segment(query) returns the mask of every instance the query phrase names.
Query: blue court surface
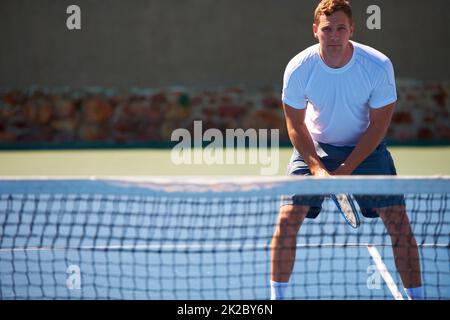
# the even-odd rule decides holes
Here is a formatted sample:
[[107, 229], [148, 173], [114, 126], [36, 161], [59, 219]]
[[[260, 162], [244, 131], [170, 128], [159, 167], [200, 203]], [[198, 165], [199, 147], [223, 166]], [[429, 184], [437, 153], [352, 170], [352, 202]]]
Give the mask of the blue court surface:
[[[168, 202], [128, 198], [118, 201], [106, 198], [90, 200], [49, 196], [45, 199], [29, 197], [20, 201], [10, 201], [2, 195], [0, 203], [0, 224], [2, 228], [0, 256], [0, 299], [240, 299], [269, 299], [270, 262], [270, 243], [278, 211], [278, 201], [203, 205], [202, 200], [191, 203]], [[337, 212], [332, 202], [327, 200], [320, 216], [314, 220], [306, 220], [298, 236], [296, 261], [286, 299], [392, 299], [405, 298], [402, 284], [395, 267], [389, 237], [380, 219], [362, 219], [361, 227], [355, 230], [349, 227]], [[420, 251], [425, 299], [450, 299], [450, 256], [449, 252], [450, 218], [446, 205], [447, 194], [429, 198], [407, 198], [407, 207]]]

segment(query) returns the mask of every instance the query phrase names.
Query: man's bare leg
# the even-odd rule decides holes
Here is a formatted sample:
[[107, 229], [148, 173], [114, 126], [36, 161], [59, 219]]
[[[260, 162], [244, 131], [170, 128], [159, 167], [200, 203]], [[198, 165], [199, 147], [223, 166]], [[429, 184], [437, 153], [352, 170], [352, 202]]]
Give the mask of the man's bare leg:
[[296, 250], [296, 244], [297, 234], [303, 221], [307, 214], [309, 207], [305, 206], [285, 205], [281, 207], [271, 245], [271, 284], [272, 290], [271, 299], [282, 299], [284, 296], [284, 291], [287, 286], [295, 262]]
[[414, 288], [420, 288], [415, 291], [420, 291], [418, 295], [411, 298], [421, 298], [421, 279], [420, 260], [419, 253], [415, 237], [412, 231], [406, 209], [404, 205], [400, 205], [377, 209], [378, 212], [384, 223], [391, 238], [395, 263], [406, 291], [410, 294], [409, 289]]

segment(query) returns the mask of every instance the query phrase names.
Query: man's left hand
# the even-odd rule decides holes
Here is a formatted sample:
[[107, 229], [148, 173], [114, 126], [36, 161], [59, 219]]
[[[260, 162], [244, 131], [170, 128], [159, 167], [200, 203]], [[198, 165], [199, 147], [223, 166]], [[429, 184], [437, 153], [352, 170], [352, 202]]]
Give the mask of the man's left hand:
[[341, 164], [337, 169], [331, 172], [331, 175], [351, 175], [351, 174], [353, 170], [349, 169], [349, 167], [344, 164]]

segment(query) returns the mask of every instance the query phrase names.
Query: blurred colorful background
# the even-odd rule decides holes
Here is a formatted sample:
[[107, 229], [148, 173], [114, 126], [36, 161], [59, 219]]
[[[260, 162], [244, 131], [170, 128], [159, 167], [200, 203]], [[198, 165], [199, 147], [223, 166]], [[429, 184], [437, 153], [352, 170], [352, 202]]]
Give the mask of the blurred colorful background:
[[[79, 0], [77, 4], [81, 11], [81, 30], [68, 30], [66, 26], [68, 1], [40, 0], [36, 1], [6, 0], [1, 3], [4, 18], [0, 20], [0, 33], [4, 46], [0, 56], [0, 175], [43, 174], [118, 174], [145, 175], [164, 174], [257, 174], [258, 170], [250, 165], [232, 166], [176, 166], [170, 162], [171, 134], [175, 129], [184, 128], [192, 131], [194, 120], [202, 120], [203, 129], [280, 129], [280, 174], [284, 174], [291, 147], [286, 131], [280, 97], [283, 72], [288, 61], [297, 53], [314, 43], [311, 30], [312, 14], [318, 1], [270, 0], [226, 1], [189, 0], [183, 1], [134, 0], [126, 2], [117, 0], [101, 1]], [[449, 29], [445, 26], [448, 5], [447, 1], [433, 0], [432, 4], [405, 0], [378, 3], [382, 29], [369, 29], [365, 23], [370, 14], [365, 11], [373, 2], [363, 0], [352, 3], [356, 28], [354, 40], [375, 47], [390, 57], [395, 67], [398, 96], [397, 107], [387, 137], [402, 174], [450, 174], [450, 160], [450, 82], [448, 77], [450, 48], [444, 39], [449, 39]], [[412, 18], [419, 13], [424, 17], [419, 24]], [[128, 160], [113, 162], [122, 157]]]

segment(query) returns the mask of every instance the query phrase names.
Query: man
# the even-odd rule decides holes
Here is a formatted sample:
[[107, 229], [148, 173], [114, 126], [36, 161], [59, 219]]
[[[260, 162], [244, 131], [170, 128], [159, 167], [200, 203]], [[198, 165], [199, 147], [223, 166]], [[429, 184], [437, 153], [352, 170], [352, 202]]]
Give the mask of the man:
[[[304, 50], [290, 61], [285, 71], [282, 97], [287, 127], [294, 150], [288, 169], [288, 175], [312, 175], [322, 177], [333, 175], [396, 175], [396, 168], [383, 140], [388, 128], [397, 98], [393, 68], [389, 59], [377, 50], [350, 40], [354, 30], [350, 2], [343, 0], [322, 0], [315, 10], [313, 32], [319, 43]], [[405, 209], [404, 196], [386, 196], [380, 199], [369, 197], [357, 199], [364, 217], [381, 217], [391, 238], [396, 266], [409, 299], [422, 299], [422, 291], [418, 248]], [[296, 237], [304, 218], [315, 218], [320, 212], [323, 197], [307, 197], [293, 196], [283, 199], [271, 246], [271, 299], [283, 299], [295, 261]]]

